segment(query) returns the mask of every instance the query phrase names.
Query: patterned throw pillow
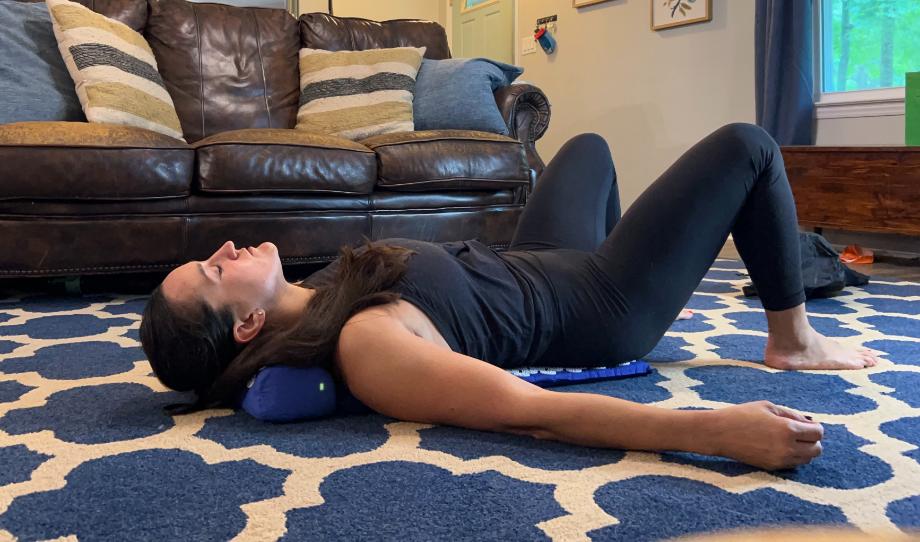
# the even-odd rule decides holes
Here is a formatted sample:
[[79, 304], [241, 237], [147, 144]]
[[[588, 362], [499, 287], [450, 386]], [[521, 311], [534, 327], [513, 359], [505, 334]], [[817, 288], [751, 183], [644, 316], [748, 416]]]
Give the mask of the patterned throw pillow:
[[147, 42], [141, 35], [124, 24], [94, 12], [77, 3], [66, 0], [47, 0], [56, 39], [66, 66], [74, 81], [78, 98], [89, 122], [123, 125], [143, 128], [184, 140], [179, 120], [172, 100], [157, 69], [155, 58]]
[[332, 51], [304, 48], [300, 50], [300, 82], [301, 92], [296, 129], [334, 135], [348, 139], [357, 140], [381, 134], [414, 130], [412, 102], [416, 76], [426, 48], [399, 47], [386, 49], [372, 49], [361, 51]]

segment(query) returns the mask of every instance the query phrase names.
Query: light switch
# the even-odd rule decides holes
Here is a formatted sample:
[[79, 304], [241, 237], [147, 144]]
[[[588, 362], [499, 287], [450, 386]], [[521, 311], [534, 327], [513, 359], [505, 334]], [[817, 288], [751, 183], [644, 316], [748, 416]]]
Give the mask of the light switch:
[[523, 55], [532, 54], [536, 52], [536, 41], [533, 37], [528, 35], [521, 38], [521, 54]]

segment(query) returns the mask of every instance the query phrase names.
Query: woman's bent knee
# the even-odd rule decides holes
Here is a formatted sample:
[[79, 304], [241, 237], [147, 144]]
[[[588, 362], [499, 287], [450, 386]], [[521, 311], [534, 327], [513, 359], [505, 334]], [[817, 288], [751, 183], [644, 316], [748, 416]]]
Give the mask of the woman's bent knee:
[[718, 137], [723, 144], [730, 145], [734, 144], [742, 146], [750, 156], [755, 156], [765, 151], [772, 153], [779, 150], [777, 143], [768, 132], [761, 127], [753, 124], [740, 122], [727, 124], [723, 126], [714, 132], [713, 136]]

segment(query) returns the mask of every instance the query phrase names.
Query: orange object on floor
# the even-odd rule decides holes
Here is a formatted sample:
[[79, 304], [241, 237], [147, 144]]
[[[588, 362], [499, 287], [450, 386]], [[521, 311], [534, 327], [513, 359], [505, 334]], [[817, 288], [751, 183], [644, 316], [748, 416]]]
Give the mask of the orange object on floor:
[[874, 252], [854, 244], [846, 247], [840, 256], [840, 260], [845, 263], [866, 264], [874, 263]]

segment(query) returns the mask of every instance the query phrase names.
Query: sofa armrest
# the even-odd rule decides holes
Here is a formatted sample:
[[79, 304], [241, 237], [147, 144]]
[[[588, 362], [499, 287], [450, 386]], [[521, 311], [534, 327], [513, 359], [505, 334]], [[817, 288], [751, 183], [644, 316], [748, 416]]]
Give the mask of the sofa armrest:
[[510, 136], [517, 139], [523, 143], [527, 154], [528, 162], [538, 176], [542, 173], [544, 163], [536, 151], [535, 143], [545, 132], [549, 123], [551, 109], [549, 101], [545, 94], [538, 87], [528, 84], [513, 84], [496, 90], [494, 96], [500, 111], [510, 131]]

